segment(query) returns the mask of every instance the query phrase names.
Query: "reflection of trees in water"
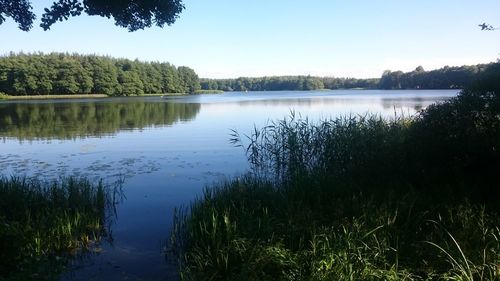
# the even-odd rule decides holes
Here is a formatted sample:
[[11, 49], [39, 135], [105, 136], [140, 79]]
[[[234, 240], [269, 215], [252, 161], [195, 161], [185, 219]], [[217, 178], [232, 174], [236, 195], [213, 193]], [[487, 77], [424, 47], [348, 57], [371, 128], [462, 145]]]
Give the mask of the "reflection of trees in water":
[[15, 137], [19, 139], [69, 139], [79, 137], [109, 135], [123, 129], [139, 129], [152, 126], [158, 126], [171, 125], [177, 122], [191, 120], [197, 115], [200, 109], [200, 104], [192, 103], [187, 104], [181, 103], [148, 102], [142, 101], [127, 101], [118, 103], [112, 102], [98, 102], [45, 103], [22, 103], [0, 104], [0, 136], [7, 137]]
[[312, 97], [310, 98], [307, 97], [303, 98], [298, 98], [290, 99], [292, 98], [274, 99], [262, 99], [239, 101], [238, 105], [243, 107], [248, 106], [284, 106], [297, 105], [310, 107], [319, 106], [338, 106], [342, 107], [356, 104], [357, 105], [377, 103], [380, 101], [372, 98], [368, 99], [353, 98], [339, 97], [332, 97], [324, 98]]
[[386, 110], [394, 108], [413, 108], [416, 112], [434, 103], [448, 100], [450, 98], [442, 98], [436, 97], [428, 98], [416, 97], [411, 99], [405, 98], [382, 98], [381, 103], [384, 109]]

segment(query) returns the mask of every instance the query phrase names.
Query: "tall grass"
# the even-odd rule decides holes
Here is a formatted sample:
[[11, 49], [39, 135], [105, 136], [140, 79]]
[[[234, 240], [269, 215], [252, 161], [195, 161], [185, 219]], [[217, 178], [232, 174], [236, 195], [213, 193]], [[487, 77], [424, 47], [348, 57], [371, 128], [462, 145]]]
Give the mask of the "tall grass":
[[418, 116], [389, 120], [376, 116], [350, 116], [314, 123], [294, 115], [287, 119], [273, 122], [243, 138], [235, 131], [231, 137], [234, 143], [245, 148], [251, 167], [250, 174], [206, 189], [202, 198], [195, 200], [188, 209], [176, 213], [171, 240], [172, 251], [178, 261], [182, 280], [500, 280], [500, 223], [496, 174], [499, 162], [500, 124], [497, 91], [463, 91], [457, 98], [443, 104], [432, 106]]
[[92, 248], [106, 233], [107, 210], [114, 202], [112, 190], [101, 183], [93, 184], [84, 179], [70, 178], [49, 182], [17, 177], [7, 178], [3, 176], [0, 180], [0, 280], [54, 280], [68, 259], [82, 251]]

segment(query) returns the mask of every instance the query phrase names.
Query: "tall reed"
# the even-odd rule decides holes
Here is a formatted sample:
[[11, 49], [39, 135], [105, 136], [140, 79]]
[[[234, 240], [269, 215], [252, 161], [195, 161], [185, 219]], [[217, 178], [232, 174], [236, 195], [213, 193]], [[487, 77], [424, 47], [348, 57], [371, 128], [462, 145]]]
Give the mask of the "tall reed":
[[109, 207], [113, 205], [113, 191], [101, 183], [93, 184], [86, 179], [76, 178], [67, 178], [56, 181], [46, 182], [40, 180], [17, 177], [0, 177], [0, 280], [32, 280], [55, 279], [69, 258], [94, 246], [102, 237], [107, 235], [105, 226], [109, 215]]
[[431, 107], [417, 116], [388, 120], [375, 116], [350, 116], [314, 123], [293, 114], [289, 118], [274, 122], [243, 137], [236, 131], [231, 136], [232, 141], [245, 149], [251, 169], [247, 175], [207, 188], [203, 197], [194, 201], [189, 208], [177, 213], [171, 238], [172, 253], [178, 259], [182, 280], [499, 280], [500, 274], [499, 207], [494, 169], [498, 168], [500, 136], [498, 97], [497, 93], [464, 91], [455, 100]]

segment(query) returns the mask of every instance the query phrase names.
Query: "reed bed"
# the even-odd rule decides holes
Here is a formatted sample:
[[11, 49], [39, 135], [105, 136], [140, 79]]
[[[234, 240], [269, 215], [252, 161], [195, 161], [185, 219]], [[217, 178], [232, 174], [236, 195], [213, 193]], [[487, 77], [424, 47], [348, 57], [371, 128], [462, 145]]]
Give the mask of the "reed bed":
[[101, 238], [107, 235], [105, 225], [108, 220], [108, 211], [114, 200], [112, 190], [101, 183], [93, 184], [86, 179], [74, 178], [67, 178], [56, 181], [46, 182], [33, 179], [14, 177], [9, 178], [0, 177], [0, 280], [54, 280], [72, 258], [83, 252], [96, 248]]
[[245, 137], [234, 131], [230, 139], [245, 150], [252, 168], [247, 175], [207, 188], [202, 197], [176, 212], [170, 242], [170, 255], [178, 262], [182, 280], [500, 280], [500, 224], [497, 181], [500, 137], [499, 100], [497, 91], [466, 90], [449, 102], [432, 106], [416, 116], [387, 120], [378, 116], [350, 116], [314, 123], [293, 114], [287, 119], [273, 122]]

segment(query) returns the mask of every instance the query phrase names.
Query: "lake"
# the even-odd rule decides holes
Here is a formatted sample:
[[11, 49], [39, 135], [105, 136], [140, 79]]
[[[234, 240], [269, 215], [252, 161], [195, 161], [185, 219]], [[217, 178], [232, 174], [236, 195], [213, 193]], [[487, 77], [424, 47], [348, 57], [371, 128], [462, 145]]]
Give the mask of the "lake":
[[73, 271], [63, 276], [62, 280], [169, 280], [175, 278], [176, 267], [166, 261], [162, 253], [172, 221], [174, 207], [184, 206], [201, 193], [204, 187], [243, 174], [248, 167], [243, 149], [229, 144], [231, 128], [243, 134], [249, 134], [254, 126], [260, 128], [270, 120], [277, 120], [294, 114], [314, 120], [347, 115], [362, 115], [373, 113], [389, 118], [402, 115], [409, 116], [435, 102], [442, 102], [456, 95], [458, 90], [336, 90], [303, 92], [258, 92], [169, 97], [146, 97], [37, 101], [0, 101], [0, 170], [3, 175], [24, 175], [52, 179], [67, 175], [83, 176], [111, 184], [122, 182], [123, 196], [111, 225], [112, 241], [102, 243], [102, 252], [75, 262]]

